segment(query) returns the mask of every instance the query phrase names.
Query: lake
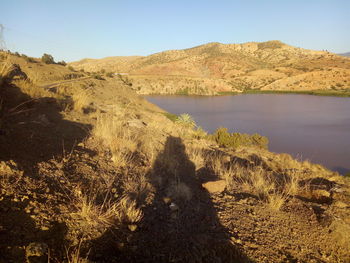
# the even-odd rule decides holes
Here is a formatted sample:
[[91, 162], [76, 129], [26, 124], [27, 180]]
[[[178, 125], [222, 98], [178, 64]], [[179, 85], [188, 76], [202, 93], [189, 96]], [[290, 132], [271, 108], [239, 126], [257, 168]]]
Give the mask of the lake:
[[245, 94], [233, 96], [213, 96], [209, 97], [199, 96], [144, 96], [147, 100], [172, 113], [176, 114], [187, 113], [191, 115], [199, 126], [211, 133], [219, 127], [227, 127], [230, 132], [257, 133], [269, 137], [269, 150], [278, 153], [288, 153], [300, 160], [309, 160], [323, 165], [342, 174], [350, 172], [350, 98], [331, 97], [285, 94]]

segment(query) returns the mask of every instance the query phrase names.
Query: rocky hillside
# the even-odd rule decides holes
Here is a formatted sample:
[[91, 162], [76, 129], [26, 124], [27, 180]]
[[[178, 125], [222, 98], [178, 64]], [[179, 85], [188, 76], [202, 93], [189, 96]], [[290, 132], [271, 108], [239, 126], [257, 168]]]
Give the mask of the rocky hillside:
[[[211, 135], [198, 128], [189, 115], [173, 116], [138, 96], [124, 80], [103, 75], [89, 75], [72, 71], [60, 65], [48, 65], [36, 60], [28, 61], [22, 58], [0, 53], [0, 262], [25, 262], [34, 263], [59, 262], [280, 262], [349, 262], [350, 210], [350, 183], [348, 178], [307, 161], [298, 162], [286, 154], [275, 154], [267, 150], [267, 139], [258, 135], [229, 134], [224, 128]], [[80, 74], [71, 79], [66, 79], [66, 74]], [[29, 76], [39, 76], [37, 80]]]
[[128, 79], [140, 94], [158, 93], [163, 94], [197, 94], [210, 95], [219, 92], [242, 92], [252, 90], [306, 91], [316, 90], [337, 91], [348, 91], [350, 87], [350, 59], [323, 51], [314, 51], [290, 46], [279, 41], [270, 41], [261, 43], [255, 42], [240, 44], [231, 44], [211, 43], [192, 48], [181, 50], [171, 50], [144, 57], [111, 57], [103, 59], [86, 59], [69, 64], [78, 70], [83, 69], [87, 71], [98, 71], [103, 70], [118, 73], [128, 73]]

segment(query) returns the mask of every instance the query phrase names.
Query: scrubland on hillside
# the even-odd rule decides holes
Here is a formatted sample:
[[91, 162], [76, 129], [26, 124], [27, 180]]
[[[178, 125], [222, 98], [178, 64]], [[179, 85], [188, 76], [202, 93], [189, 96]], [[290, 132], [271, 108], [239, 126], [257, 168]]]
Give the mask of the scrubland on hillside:
[[86, 59], [69, 64], [77, 70], [96, 71], [103, 70], [118, 73], [128, 74], [127, 78], [139, 94], [170, 94], [193, 95], [213, 95], [222, 93], [263, 92], [269, 91], [290, 92], [313, 92], [312, 94], [343, 96], [349, 96], [350, 82], [350, 58], [344, 57], [325, 51], [314, 51], [291, 46], [279, 41], [269, 41], [265, 42], [252, 42], [241, 44], [231, 44], [211, 43], [183, 50], [170, 50], [143, 57], [111, 57], [100, 59]]
[[[0, 103], [0, 262], [263, 262], [349, 262], [350, 208], [350, 180], [317, 164], [295, 160], [290, 155], [268, 152], [268, 139], [258, 135], [229, 134], [225, 128], [209, 135], [197, 126], [190, 115], [173, 116], [137, 95], [138, 90], [126, 79], [101, 73], [97, 79], [94, 74], [73, 71], [62, 65], [46, 64], [36, 59], [29, 61], [22, 57], [1, 53]], [[261, 50], [278, 47], [283, 44], [273, 43], [258, 45]], [[216, 44], [205, 48], [212, 52], [220, 50]], [[169, 52], [168, 57], [175, 60], [179, 55]], [[197, 48], [182, 52], [198, 52]], [[152, 59], [164, 59], [162, 54]]]

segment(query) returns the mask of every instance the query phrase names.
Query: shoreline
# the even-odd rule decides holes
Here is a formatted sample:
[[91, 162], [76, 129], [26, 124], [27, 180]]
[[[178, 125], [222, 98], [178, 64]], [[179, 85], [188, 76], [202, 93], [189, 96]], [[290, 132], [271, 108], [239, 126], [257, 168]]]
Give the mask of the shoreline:
[[218, 94], [219, 96], [230, 95], [251, 94], [290, 94], [309, 95], [320, 96], [339, 97], [350, 97], [350, 90], [342, 91], [332, 91], [322, 90], [302, 91], [294, 91], [274, 90], [245, 90], [247, 91], [239, 92], [219, 92]]
[[235, 96], [235, 95], [254, 94], [288, 94], [307, 95], [318, 96], [339, 97], [346, 98], [350, 97], [350, 88], [349, 90], [341, 91], [332, 91], [322, 90], [300, 91], [295, 91], [273, 90], [246, 90], [242, 92], [227, 91], [219, 92], [216, 94], [209, 95], [201, 94], [190, 94], [181, 92], [177, 93], [169, 94], [154, 93], [148, 94], [139, 94], [137, 95], [144, 96], [198, 96], [202, 97], [217, 96], [226, 96], [230, 95]]

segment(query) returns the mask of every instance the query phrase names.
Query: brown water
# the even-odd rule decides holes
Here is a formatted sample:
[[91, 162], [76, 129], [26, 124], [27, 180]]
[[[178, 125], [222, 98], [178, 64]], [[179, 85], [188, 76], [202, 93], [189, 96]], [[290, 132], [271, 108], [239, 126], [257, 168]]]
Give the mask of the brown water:
[[207, 131], [212, 132], [220, 126], [228, 128], [230, 132], [257, 133], [269, 137], [269, 147], [270, 151], [281, 153], [286, 152], [301, 160], [307, 160], [324, 165], [343, 174], [350, 171], [350, 98], [326, 97], [306, 95], [262, 94], [248, 95], [204, 97], [200, 96], [146, 96], [147, 100], [174, 114], [188, 113], [193, 117], [197, 124]]

